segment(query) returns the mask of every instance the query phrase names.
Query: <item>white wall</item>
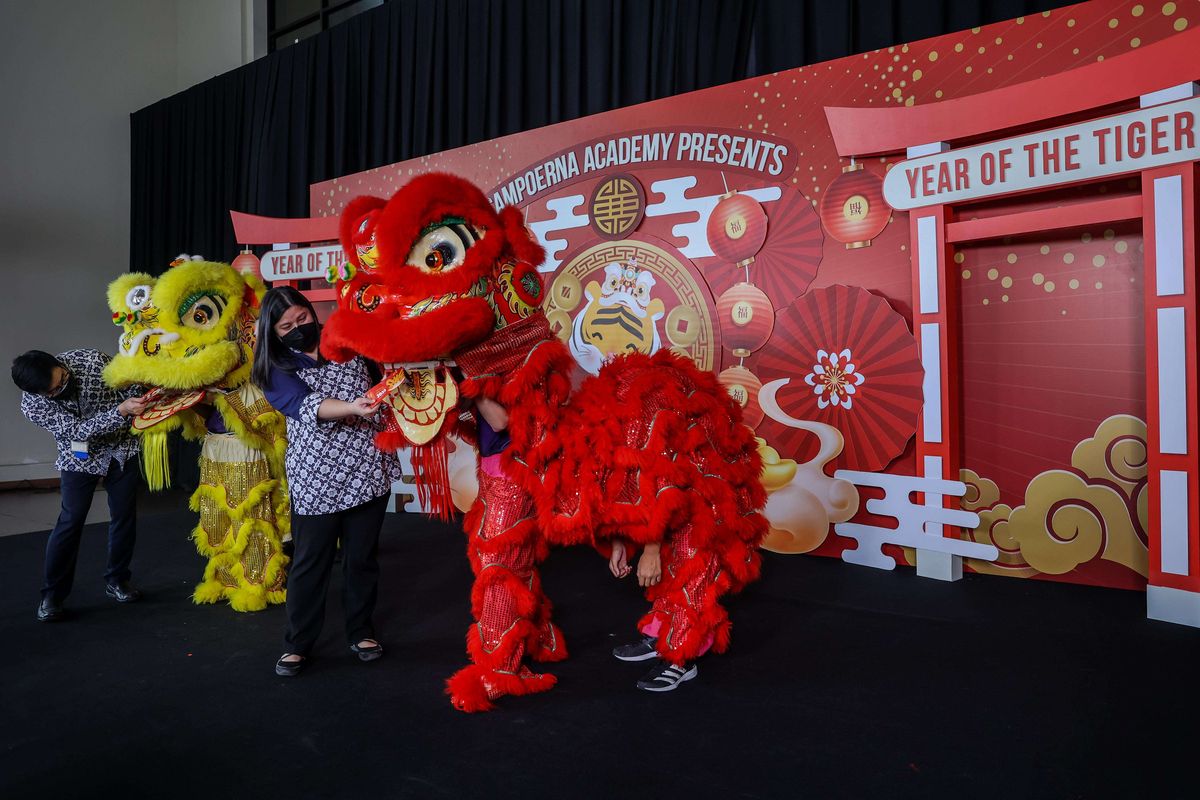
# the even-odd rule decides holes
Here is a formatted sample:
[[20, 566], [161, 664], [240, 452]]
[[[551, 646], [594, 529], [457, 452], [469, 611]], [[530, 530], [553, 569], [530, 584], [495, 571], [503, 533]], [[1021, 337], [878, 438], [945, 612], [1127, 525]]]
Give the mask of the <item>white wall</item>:
[[30, 348], [57, 352], [76, 347], [92, 347], [112, 354], [118, 330], [111, 324], [104, 294], [107, 283], [129, 267], [130, 113], [203, 80], [241, 65], [255, 52], [247, 33], [253, 29], [253, 0], [0, 0], [0, 343], [0, 465], [0, 482], [56, 476], [53, 444], [48, 434], [28, 423], [19, 412], [19, 394], [6, 373], [12, 358]]
[[[176, 47], [178, 58], [176, 82], [179, 91], [243, 64], [253, 59], [253, 3], [249, 0], [178, 0]], [[265, 2], [262, 17], [265, 21]]]

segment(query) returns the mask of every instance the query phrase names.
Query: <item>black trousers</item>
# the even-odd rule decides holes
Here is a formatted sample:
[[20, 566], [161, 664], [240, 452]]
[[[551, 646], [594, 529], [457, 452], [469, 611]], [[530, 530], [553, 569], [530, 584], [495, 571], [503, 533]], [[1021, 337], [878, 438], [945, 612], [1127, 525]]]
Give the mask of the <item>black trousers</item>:
[[317, 515], [292, 514], [291, 523], [294, 553], [288, 576], [286, 609], [288, 621], [284, 642], [285, 652], [308, 656], [317, 641], [324, 621], [328, 588], [339, 537], [342, 543], [343, 599], [346, 638], [349, 645], [375, 636], [371, 619], [376, 602], [379, 571], [377, 556], [379, 534], [386, 511], [388, 495], [383, 496], [339, 512]]
[[[44, 568], [43, 597], [62, 602], [69, 594], [73, 585], [81, 534], [101, 476], [65, 470], [61, 474], [62, 505], [59, 517], [47, 543]], [[137, 466], [132, 458], [122, 467], [114, 458], [104, 478], [110, 514], [108, 542], [108, 557], [105, 579], [110, 584], [128, 580], [136, 535], [136, 515]]]

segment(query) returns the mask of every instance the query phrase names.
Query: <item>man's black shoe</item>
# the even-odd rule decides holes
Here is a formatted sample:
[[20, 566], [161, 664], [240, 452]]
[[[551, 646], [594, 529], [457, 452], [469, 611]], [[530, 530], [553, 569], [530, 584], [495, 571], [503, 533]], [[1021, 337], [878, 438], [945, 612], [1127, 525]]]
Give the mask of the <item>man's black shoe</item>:
[[47, 598], [43, 598], [37, 610], [37, 620], [40, 622], [54, 622], [61, 621], [65, 615], [62, 605], [57, 601]]
[[106, 595], [116, 600], [120, 603], [131, 603], [140, 600], [142, 596], [141, 592], [126, 581], [106, 585]]

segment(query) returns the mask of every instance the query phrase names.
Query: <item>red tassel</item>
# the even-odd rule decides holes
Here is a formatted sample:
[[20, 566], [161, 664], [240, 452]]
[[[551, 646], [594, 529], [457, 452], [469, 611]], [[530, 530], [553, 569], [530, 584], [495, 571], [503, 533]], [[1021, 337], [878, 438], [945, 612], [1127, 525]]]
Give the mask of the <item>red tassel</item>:
[[423, 507], [427, 508], [432, 516], [447, 522], [452, 518], [453, 505], [449, 477], [448, 463], [447, 432], [444, 430], [428, 444], [413, 447], [413, 461], [418, 499]]

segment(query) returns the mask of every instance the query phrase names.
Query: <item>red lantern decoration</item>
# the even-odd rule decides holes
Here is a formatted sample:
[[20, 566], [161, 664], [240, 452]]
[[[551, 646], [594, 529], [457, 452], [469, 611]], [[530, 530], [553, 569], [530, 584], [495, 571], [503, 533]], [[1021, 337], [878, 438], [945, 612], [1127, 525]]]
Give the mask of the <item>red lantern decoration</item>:
[[739, 281], [750, 280], [768, 296], [774, 308], [784, 308], [809, 288], [817, 273], [823, 254], [824, 235], [817, 211], [806, 197], [791, 186], [776, 183], [775, 187], [780, 193], [779, 199], [764, 205], [768, 220], [769, 236], [754, 258], [753, 273], [748, 277], [744, 268], [716, 257], [706, 260], [703, 267], [705, 278], [715, 295]]
[[882, 179], [859, 164], [852, 163], [830, 184], [820, 202], [820, 217], [827, 232], [850, 249], [870, 246], [871, 240], [880, 234], [891, 219], [891, 209], [884, 200], [882, 190]]
[[260, 260], [249, 248], [245, 248], [233, 261], [231, 266], [240, 273], [244, 275], [252, 274], [258, 276], [260, 275]]
[[718, 380], [743, 409], [743, 423], [753, 429], [762, 421], [764, 414], [758, 399], [762, 383], [750, 370], [743, 366], [737, 365], [726, 369], [718, 375]]
[[740, 282], [726, 290], [717, 300], [716, 307], [721, 326], [723, 343], [736, 356], [744, 358], [763, 346], [769, 339], [774, 326], [774, 308], [765, 293], [750, 283]]
[[724, 195], [710, 214], [706, 229], [706, 236], [711, 249], [719, 256], [742, 267], [749, 265], [762, 247], [767, 235], [767, 216], [761, 205], [751, 197], [732, 190]]

